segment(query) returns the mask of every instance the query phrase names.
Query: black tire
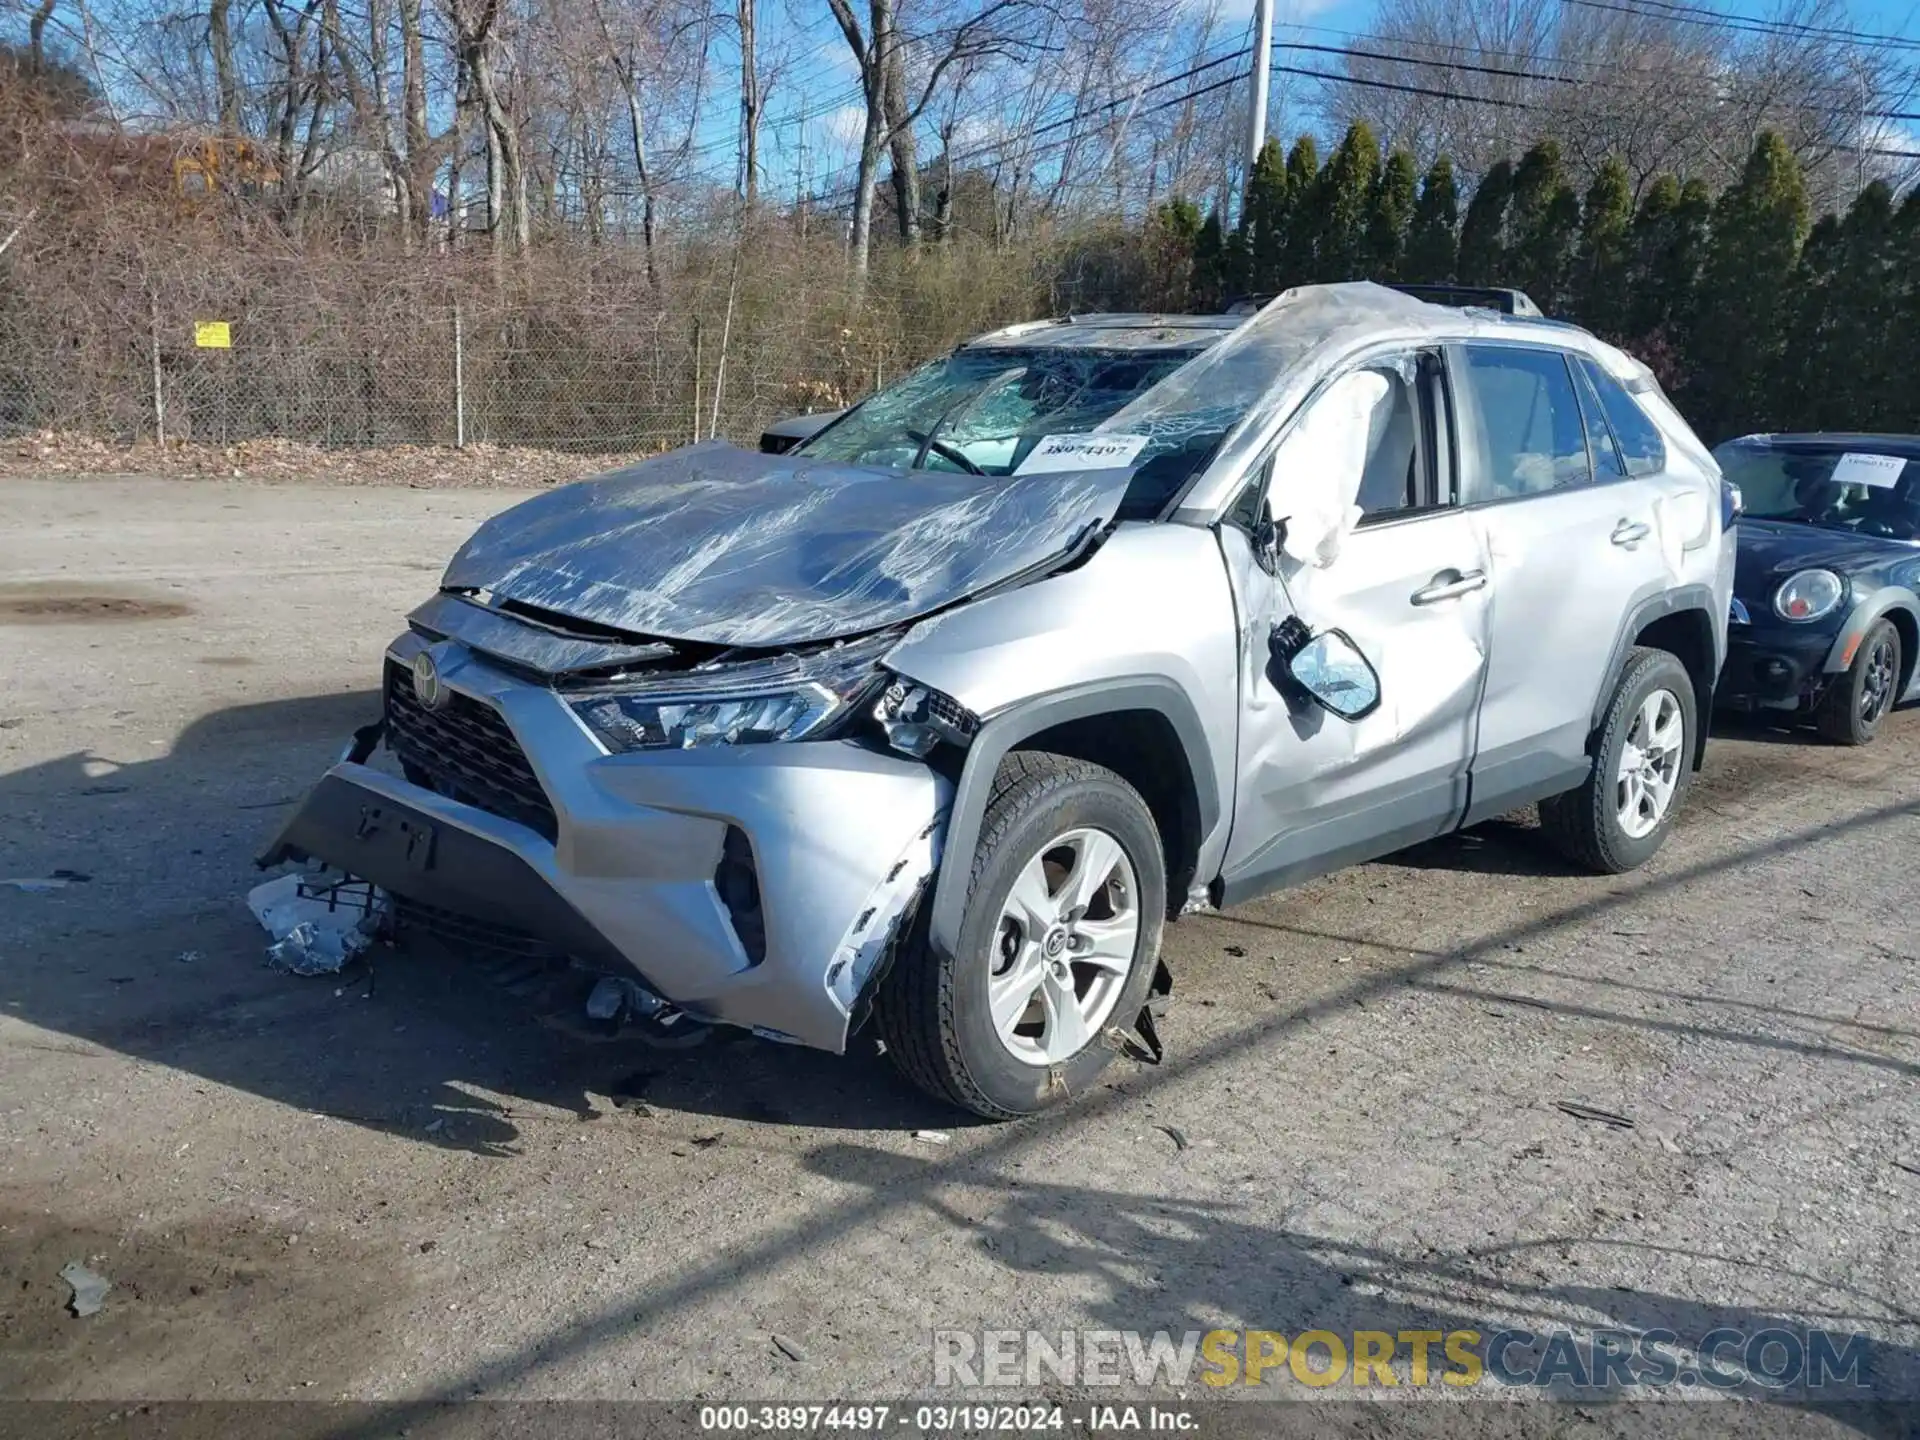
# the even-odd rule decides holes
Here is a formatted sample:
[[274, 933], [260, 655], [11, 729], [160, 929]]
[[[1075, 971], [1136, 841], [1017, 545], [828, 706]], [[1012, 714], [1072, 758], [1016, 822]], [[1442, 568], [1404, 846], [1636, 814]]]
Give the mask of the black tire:
[[[882, 982], [875, 1003], [876, 1029], [896, 1067], [929, 1095], [991, 1119], [1014, 1119], [1057, 1105], [1087, 1090], [1113, 1057], [1112, 1030], [1129, 1029], [1144, 1003], [1154, 975], [1166, 910], [1165, 856], [1152, 815], [1136, 791], [1116, 774], [1092, 763], [1046, 752], [1022, 751], [1007, 755], [994, 782], [973, 861], [955, 958], [943, 958], [928, 944], [924, 921], [914, 928]], [[1081, 827], [1101, 830], [1119, 843], [1134, 871], [1139, 926], [1131, 965], [1100, 1031], [1072, 1057], [1051, 1065], [1026, 1063], [1001, 1042], [988, 1009], [988, 981], [997, 948], [1002, 909], [1021, 870], [1057, 835]]]
[[1834, 743], [1851, 746], [1865, 745], [1874, 739], [1881, 722], [1898, 699], [1903, 660], [1901, 636], [1890, 620], [1880, 619], [1867, 631], [1848, 670], [1831, 683], [1815, 711], [1815, 721], [1821, 736]]
[[[1659, 849], [1680, 807], [1691, 778], [1699, 722], [1692, 678], [1682, 663], [1668, 651], [1637, 647], [1630, 652], [1596, 736], [1593, 768], [1587, 780], [1573, 789], [1542, 801], [1539, 808], [1543, 834], [1553, 846], [1573, 862], [1601, 874], [1620, 874], [1644, 864]], [[1640, 707], [1661, 688], [1677, 699], [1684, 728], [1673, 794], [1657, 824], [1644, 836], [1631, 835], [1620, 820], [1617, 792], [1621, 758]]]

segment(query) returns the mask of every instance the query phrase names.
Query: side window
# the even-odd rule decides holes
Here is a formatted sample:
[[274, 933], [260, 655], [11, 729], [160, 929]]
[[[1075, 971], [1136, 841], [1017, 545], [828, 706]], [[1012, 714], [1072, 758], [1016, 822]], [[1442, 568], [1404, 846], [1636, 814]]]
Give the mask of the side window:
[[1388, 383], [1388, 391], [1372, 412], [1364, 467], [1354, 503], [1361, 507], [1361, 524], [1421, 508], [1432, 491], [1425, 478], [1419, 397], [1416, 388], [1394, 370], [1376, 370]]
[[1565, 358], [1558, 351], [1506, 345], [1467, 345], [1464, 352], [1469, 394], [1465, 403], [1479, 432], [1484, 467], [1469, 503], [1540, 494], [1591, 481], [1592, 471], [1577, 393]]
[[1590, 358], [1582, 357], [1579, 364], [1593, 388], [1619, 447], [1626, 473], [1632, 477], [1658, 473], [1666, 467], [1665, 445], [1659, 430], [1621, 383]]
[[1584, 363], [1576, 363], [1573, 368], [1577, 379], [1580, 404], [1593, 461], [1596, 478], [1603, 482], [1626, 478], [1628, 473], [1602, 410], [1589, 373]]

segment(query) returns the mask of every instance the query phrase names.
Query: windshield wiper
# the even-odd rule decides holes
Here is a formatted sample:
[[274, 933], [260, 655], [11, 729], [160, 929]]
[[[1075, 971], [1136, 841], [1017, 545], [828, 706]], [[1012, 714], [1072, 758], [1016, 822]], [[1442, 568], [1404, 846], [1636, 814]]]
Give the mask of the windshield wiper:
[[925, 436], [908, 429], [908, 438], [918, 441], [918, 448], [909, 469], [923, 469], [929, 454], [935, 450], [973, 475], [984, 475], [985, 471], [957, 448], [940, 441], [938, 437], [948, 423], [962, 415], [974, 404], [993, 390], [1026, 374], [1027, 366], [1021, 365], [990, 376], [978, 386], [959, 397], [938, 416]]

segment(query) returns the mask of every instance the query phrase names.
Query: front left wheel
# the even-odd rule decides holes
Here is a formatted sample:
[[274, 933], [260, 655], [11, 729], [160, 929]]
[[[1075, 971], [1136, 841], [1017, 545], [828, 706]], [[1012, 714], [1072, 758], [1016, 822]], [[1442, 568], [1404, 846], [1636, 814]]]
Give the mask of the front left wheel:
[[1146, 1000], [1155, 969], [1166, 908], [1165, 859], [1157, 827], [1141, 796], [1117, 774], [1089, 762], [1044, 752], [1014, 752], [1003, 762], [983, 820], [955, 956], [939, 956], [918, 927], [896, 958], [876, 997], [875, 1021], [890, 1057], [908, 1078], [929, 1094], [992, 1119], [1017, 1118], [1058, 1104], [1091, 1087]]
[[1848, 670], [1833, 680], [1815, 713], [1816, 725], [1823, 737], [1834, 743], [1852, 746], [1865, 745], [1874, 739], [1881, 722], [1898, 698], [1902, 659], [1900, 634], [1890, 620], [1880, 619], [1867, 631]]

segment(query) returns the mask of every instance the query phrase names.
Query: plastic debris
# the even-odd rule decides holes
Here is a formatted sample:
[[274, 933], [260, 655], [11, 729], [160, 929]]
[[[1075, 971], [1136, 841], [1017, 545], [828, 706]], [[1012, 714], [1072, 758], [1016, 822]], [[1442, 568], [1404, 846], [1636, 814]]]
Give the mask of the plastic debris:
[[1189, 1139], [1183, 1130], [1176, 1126], [1164, 1124], [1154, 1127], [1167, 1136], [1174, 1144], [1177, 1152], [1184, 1152], [1190, 1145]]
[[776, 1349], [790, 1360], [797, 1363], [806, 1363], [808, 1353], [794, 1340], [777, 1332], [770, 1334], [771, 1342]]
[[913, 1131], [913, 1139], [924, 1142], [941, 1145], [949, 1143], [951, 1138], [948, 1132], [925, 1129]]
[[267, 881], [248, 892], [249, 909], [274, 939], [265, 952], [268, 966], [302, 976], [337, 974], [351, 958], [367, 948], [384, 923], [389, 902], [385, 892], [360, 882], [326, 886], [309, 874], [295, 873]]
[[50, 893], [67, 887], [72, 884], [89, 882], [92, 878], [89, 874], [62, 868], [55, 870], [45, 877], [24, 877], [0, 879], [0, 886], [13, 887], [27, 893]]
[[1556, 1108], [1573, 1118], [1600, 1124], [1616, 1129], [1635, 1129], [1635, 1122], [1625, 1115], [1570, 1101], [1555, 1101]]
[[69, 1261], [59, 1272], [60, 1276], [71, 1288], [70, 1311], [77, 1318], [85, 1318], [97, 1313], [102, 1309], [105, 1297], [112, 1284], [107, 1279], [92, 1271], [78, 1261]]

